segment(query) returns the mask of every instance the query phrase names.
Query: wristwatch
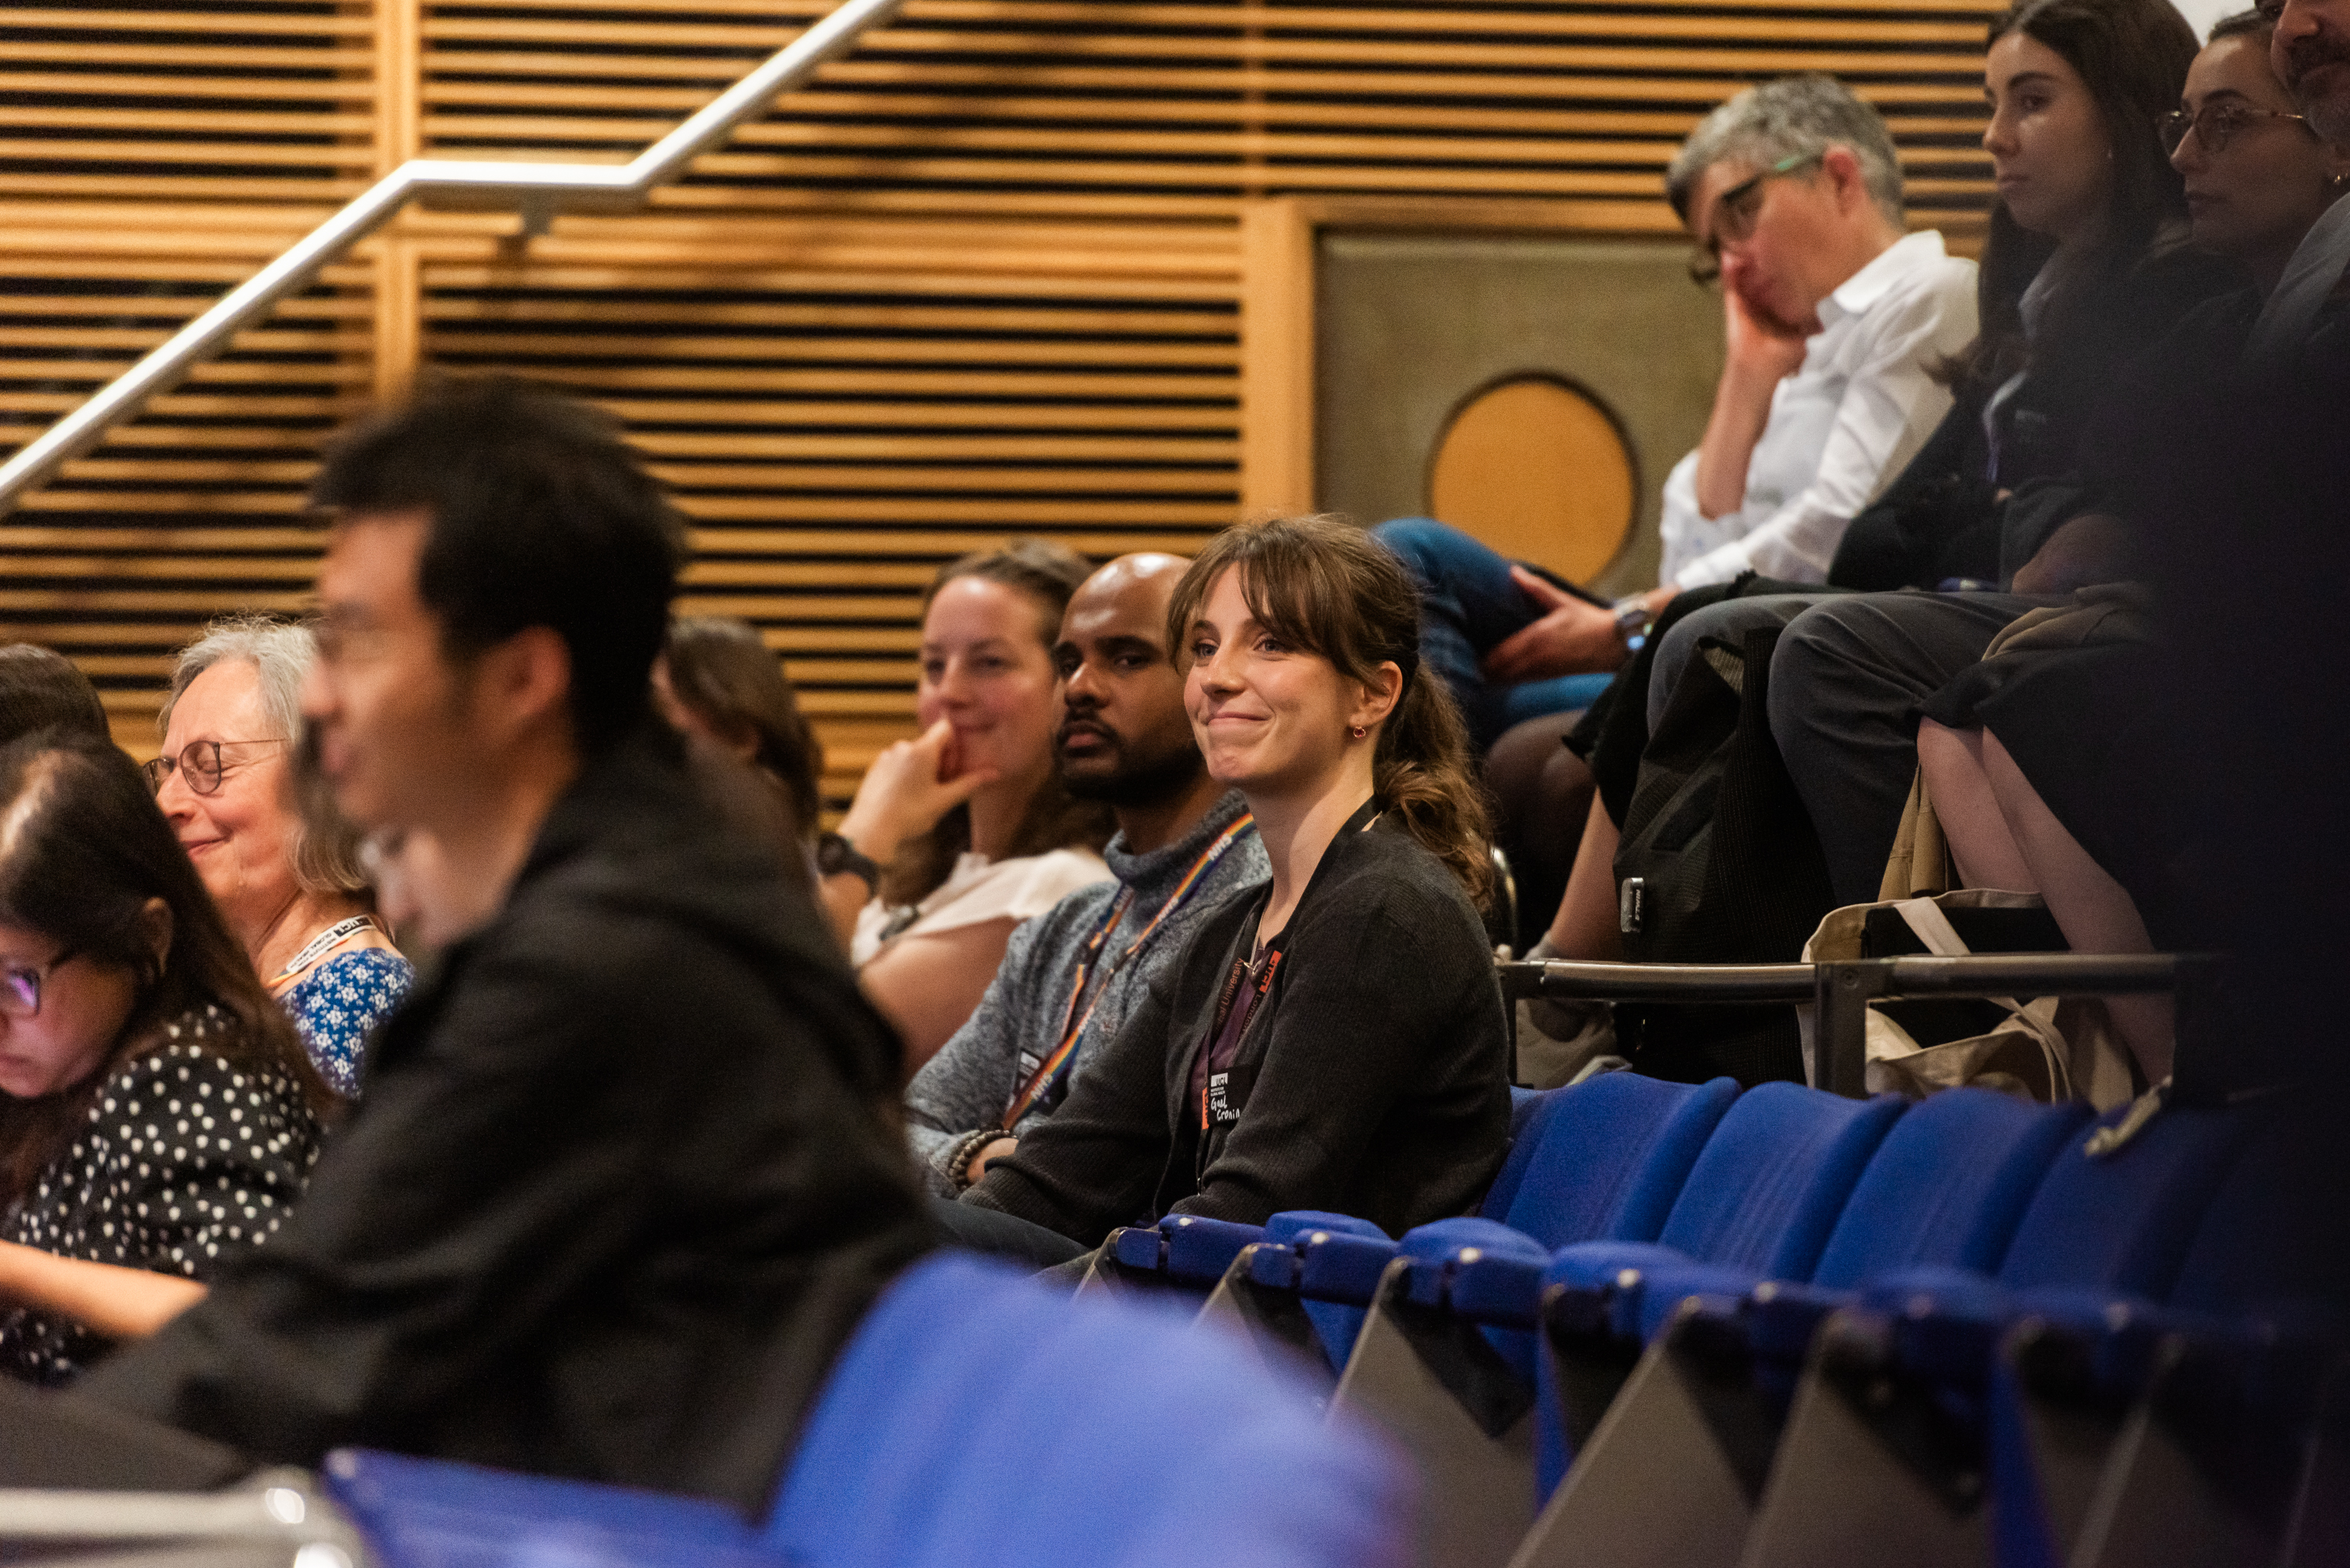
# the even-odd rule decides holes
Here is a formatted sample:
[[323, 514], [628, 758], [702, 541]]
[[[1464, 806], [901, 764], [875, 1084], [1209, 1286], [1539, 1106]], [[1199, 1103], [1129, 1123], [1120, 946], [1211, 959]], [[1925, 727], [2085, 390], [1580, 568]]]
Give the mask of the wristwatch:
[[1614, 602], [1613, 608], [1617, 631], [1629, 648], [1637, 651], [1642, 645], [1654, 625], [1655, 616], [1644, 595], [1630, 595]]
[[877, 890], [881, 873], [880, 867], [837, 832], [825, 832], [818, 839], [815, 860], [820, 877], [828, 877], [840, 873], [853, 874], [865, 882], [869, 894]]

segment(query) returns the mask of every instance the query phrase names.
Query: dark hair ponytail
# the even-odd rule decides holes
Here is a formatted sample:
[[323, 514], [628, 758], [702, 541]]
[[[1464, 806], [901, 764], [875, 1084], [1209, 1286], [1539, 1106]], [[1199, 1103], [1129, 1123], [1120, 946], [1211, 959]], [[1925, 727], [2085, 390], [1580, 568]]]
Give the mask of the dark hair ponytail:
[[1419, 668], [1419, 594], [1402, 563], [1362, 530], [1337, 517], [1308, 516], [1236, 526], [1216, 536], [1193, 562], [1175, 589], [1169, 611], [1168, 647], [1183, 649], [1191, 626], [1216, 581], [1229, 569], [1240, 569], [1245, 599], [1255, 620], [1291, 645], [1326, 659], [1347, 678], [1367, 682], [1383, 663], [1395, 663], [1405, 676], [1397, 704], [1381, 726], [1373, 762], [1373, 790], [1382, 808], [1398, 814], [1412, 837], [1451, 870], [1481, 910], [1490, 902], [1493, 876], [1490, 854], [1490, 814], [1473, 767], [1466, 727], [1444, 682]]

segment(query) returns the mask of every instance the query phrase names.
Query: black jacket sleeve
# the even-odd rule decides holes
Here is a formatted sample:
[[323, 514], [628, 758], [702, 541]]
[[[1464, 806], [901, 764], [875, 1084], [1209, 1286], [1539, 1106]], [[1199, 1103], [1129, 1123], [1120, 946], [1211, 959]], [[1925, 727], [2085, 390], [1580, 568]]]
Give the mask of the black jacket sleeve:
[[1173, 996], [1192, 962], [1218, 963], [1232, 938], [1232, 923], [1222, 918], [1203, 923], [1187, 945], [1183, 960], [1159, 974], [1097, 1061], [1075, 1079], [1066, 1100], [1049, 1117], [1022, 1136], [1013, 1154], [992, 1161], [983, 1178], [960, 1200], [1013, 1214], [1088, 1245], [1097, 1244], [1111, 1228], [1148, 1218], [1151, 1199], [1173, 1145], [1165, 1088], [1170, 1042], [1183, 1035], [1170, 1025], [1175, 1011]]

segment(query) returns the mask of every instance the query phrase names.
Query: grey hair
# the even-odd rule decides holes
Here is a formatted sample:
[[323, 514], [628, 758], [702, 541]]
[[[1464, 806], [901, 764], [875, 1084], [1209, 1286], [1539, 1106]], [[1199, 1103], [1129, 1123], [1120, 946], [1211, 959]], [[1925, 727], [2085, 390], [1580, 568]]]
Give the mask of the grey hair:
[[1732, 157], [1763, 170], [1787, 159], [1823, 152], [1834, 145], [1846, 148], [1859, 163], [1866, 189], [1885, 218], [1898, 227], [1904, 223], [1903, 185], [1896, 147], [1881, 116], [1838, 81], [1823, 74], [1808, 74], [1782, 78], [1744, 89], [1710, 113], [1685, 141], [1667, 170], [1667, 194], [1677, 214], [1687, 222], [1693, 191], [1707, 169]]
[[290, 788], [296, 824], [292, 857], [296, 882], [308, 893], [365, 893], [371, 886], [359, 854], [359, 834], [336, 809], [323, 780], [306, 762], [299, 691], [317, 657], [317, 639], [310, 626], [258, 616], [239, 616], [214, 620], [178, 658], [158, 719], [158, 735], [167, 733], [175, 704], [197, 678], [217, 665], [239, 661], [252, 665], [258, 675], [261, 700], [270, 728], [294, 748]]

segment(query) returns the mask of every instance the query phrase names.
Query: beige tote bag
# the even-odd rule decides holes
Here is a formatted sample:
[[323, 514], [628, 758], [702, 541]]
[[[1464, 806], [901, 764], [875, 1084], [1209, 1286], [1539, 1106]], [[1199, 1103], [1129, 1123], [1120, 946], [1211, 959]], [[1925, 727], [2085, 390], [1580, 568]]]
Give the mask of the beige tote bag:
[[[2095, 1001], [1991, 998], [2008, 1016], [1983, 1035], [1923, 1046], [1880, 1010], [1872, 1006], [1867, 1016], [1865, 1085], [1869, 1093], [1893, 1092], [1915, 1098], [1960, 1085], [1989, 1088], [2041, 1102], [2084, 1099], [2102, 1111], [2130, 1101], [2137, 1092], [2128, 1054]], [[1933, 898], [1904, 898], [1842, 908], [1829, 912], [1803, 951], [1804, 962], [1859, 960], [1866, 917], [1874, 909], [1895, 909], [1929, 952], [1940, 956], [1968, 956], [1970, 951], [1944, 914], [1943, 909], [2041, 908], [2039, 895], [1994, 889], [1962, 889]], [[1799, 1009], [1807, 1080], [1818, 1084], [1813, 1008]]]

